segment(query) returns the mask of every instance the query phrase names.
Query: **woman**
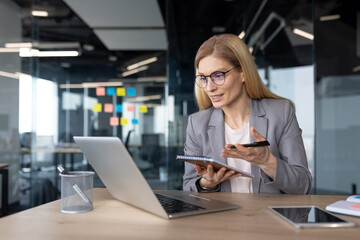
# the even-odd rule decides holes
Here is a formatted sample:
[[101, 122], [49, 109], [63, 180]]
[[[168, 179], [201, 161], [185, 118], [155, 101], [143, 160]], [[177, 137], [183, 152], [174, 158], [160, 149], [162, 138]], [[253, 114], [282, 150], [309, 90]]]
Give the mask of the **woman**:
[[[259, 77], [255, 63], [245, 43], [236, 35], [228, 34], [222, 34], [211, 37], [200, 46], [195, 58], [196, 75], [195, 80], [195, 94], [200, 111], [189, 116], [186, 141], [184, 151], [186, 155], [211, 157], [237, 168], [254, 174], [255, 178], [248, 178], [222, 168], [216, 172], [210, 164], [205, 170], [198, 165], [185, 163], [185, 173], [183, 177], [183, 189], [189, 191], [212, 192], [216, 191], [235, 192], [308, 194], [311, 188], [311, 175], [309, 171], [300, 129], [295, 114], [293, 104], [289, 101], [274, 94], [267, 89]], [[246, 143], [265, 140], [269, 142], [271, 146], [246, 148], [241, 145]], [[229, 148], [235, 144], [236, 148]]]

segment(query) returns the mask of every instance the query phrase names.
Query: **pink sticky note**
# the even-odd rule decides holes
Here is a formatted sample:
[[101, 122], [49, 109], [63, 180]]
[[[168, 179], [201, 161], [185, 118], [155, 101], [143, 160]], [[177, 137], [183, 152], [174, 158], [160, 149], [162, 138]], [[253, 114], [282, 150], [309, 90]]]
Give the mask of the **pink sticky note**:
[[351, 208], [355, 209], [360, 210], [360, 203], [356, 203], [358, 204], [351, 205], [350, 208]]
[[107, 103], [105, 103], [104, 106], [104, 112], [111, 113], [113, 112], [113, 104]]
[[135, 109], [134, 105], [131, 105], [127, 106], [127, 111], [130, 112], [134, 112], [135, 110]]
[[110, 125], [113, 126], [118, 126], [119, 124], [119, 117], [110, 117]]
[[105, 96], [106, 95], [106, 91], [105, 87], [100, 87], [96, 88], [96, 95], [99, 96]]

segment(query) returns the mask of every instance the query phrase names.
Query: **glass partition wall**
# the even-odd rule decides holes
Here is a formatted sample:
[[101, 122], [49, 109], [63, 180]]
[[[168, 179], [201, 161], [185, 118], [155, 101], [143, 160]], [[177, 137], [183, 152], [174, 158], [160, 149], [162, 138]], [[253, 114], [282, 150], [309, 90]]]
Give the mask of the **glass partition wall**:
[[[18, 8], [14, 3], [7, 1], [0, 1], [0, 30], [2, 34], [0, 36], [0, 92], [0, 165], [7, 166], [8, 172], [8, 204], [18, 203], [20, 199], [19, 188], [19, 177], [18, 172], [20, 168], [20, 162], [19, 149], [20, 145], [19, 138], [19, 87], [18, 74], [15, 73], [21, 71], [21, 61], [19, 57], [10, 52], [6, 51], [3, 47], [5, 42], [14, 41], [21, 41], [21, 19], [18, 13]], [[1, 187], [4, 180], [3, 178], [4, 174], [1, 174]], [[3, 189], [1, 189], [1, 196], [5, 194]], [[5, 203], [1, 201], [1, 206], [3, 207]]]
[[[68, 170], [77, 171], [92, 169], [73, 140], [73, 136], [115, 136], [121, 139], [151, 187], [155, 189], [166, 189], [168, 181], [167, 139], [168, 135], [167, 99], [166, 54], [166, 35], [163, 21], [159, 6], [156, 1], [147, 1], [142, 8], [127, 7], [118, 2], [113, 7], [115, 11], [134, 9], [137, 14], [143, 12], [143, 19], [134, 26], [131, 20], [126, 23], [120, 19], [108, 19], [109, 22], [90, 22], [97, 18], [83, 13], [75, 1], [36, 1], [6, 0], [2, 9], [4, 13], [1, 18], [6, 19], [8, 12], [14, 18], [9, 27], [2, 21], [1, 28], [4, 32], [13, 33], [1, 38], [1, 42], [2, 76], [4, 107], [11, 108], [12, 115], [0, 113], [0, 122], [6, 133], [1, 137], [14, 151], [15, 159], [7, 160], [12, 163], [10, 175], [14, 185], [9, 187], [17, 194], [10, 197], [11, 202], [19, 202], [25, 208], [39, 205], [59, 198], [60, 190], [60, 180], [56, 166], [62, 163]], [[94, 2], [92, 6], [101, 17], [105, 15], [111, 10], [100, 4]], [[129, 40], [130, 32], [123, 36], [121, 30], [135, 30], [135, 38]], [[138, 41], [155, 35], [151, 46], [146, 46], [146, 41]], [[95, 176], [95, 187], [105, 187], [97, 175]], [[41, 15], [42, 10], [47, 10], [47, 16]], [[40, 14], [32, 12], [40, 10]], [[6, 161], [3, 156], [1, 162]], [[109, 31], [103, 34], [104, 29]], [[108, 36], [114, 34], [118, 37]]]
[[360, 135], [360, 117], [358, 104], [360, 99], [360, 2], [355, 0], [347, 1], [333, 0], [329, 1], [315, 1], [314, 9], [316, 77], [316, 152], [316, 191], [320, 194], [359, 194], [360, 177], [358, 173], [360, 169], [358, 140]]
[[[198, 1], [148, 0], [136, 8], [137, 14], [126, 13], [136, 1], [112, 1], [111, 9], [100, 1], [89, 1], [86, 11], [74, 0], [33, 1], [15, 0], [3, 0], [0, 4], [0, 30], [4, 33], [0, 37], [0, 88], [2, 100], [0, 106], [0, 163], [8, 164], [9, 174], [9, 204], [20, 203], [20, 208], [32, 207], [58, 198], [60, 185], [56, 165], [63, 164], [71, 171], [92, 169], [73, 140], [72, 136], [117, 136], [123, 141], [135, 162], [153, 189], [182, 189], [183, 162], [176, 161], [176, 155], [183, 153], [188, 115], [198, 111], [193, 93], [194, 59], [196, 51], [203, 41], [215, 34], [226, 32], [237, 34], [247, 43], [253, 55], [263, 82], [275, 93], [295, 102], [297, 118], [303, 131], [303, 137], [310, 169], [313, 175], [313, 194], [347, 194], [356, 193], [359, 186], [356, 142], [359, 118], [356, 110], [359, 64], [359, 4], [354, 0], [345, 2], [337, 0], [327, 1], [294, 0], [290, 1], [216, 1], [208, 2]], [[31, 11], [48, 9], [48, 17]], [[96, 176], [95, 187], [103, 187], [101, 180]], [[141, 17], [143, 26], [133, 16]], [[68, 55], [52, 55], [61, 52]]]

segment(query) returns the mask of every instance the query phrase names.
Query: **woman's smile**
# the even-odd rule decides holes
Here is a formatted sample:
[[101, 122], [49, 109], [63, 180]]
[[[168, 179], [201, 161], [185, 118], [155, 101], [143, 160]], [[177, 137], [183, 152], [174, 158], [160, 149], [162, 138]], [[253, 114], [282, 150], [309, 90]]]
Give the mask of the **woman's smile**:
[[223, 95], [224, 94], [220, 94], [218, 95], [210, 95], [210, 98], [212, 102], [216, 102], [221, 101], [221, 99]]

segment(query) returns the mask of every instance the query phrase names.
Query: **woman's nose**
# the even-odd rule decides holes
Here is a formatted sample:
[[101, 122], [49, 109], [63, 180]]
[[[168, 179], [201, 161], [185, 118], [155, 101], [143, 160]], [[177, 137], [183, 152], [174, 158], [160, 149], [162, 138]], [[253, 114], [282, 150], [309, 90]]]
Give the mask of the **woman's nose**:
[[209, 91], [214, 91], [217, 87], [212, 81], [209, 76], [208, 79], [207, 86], [205, 88], [206, 91], [211, 92]]

